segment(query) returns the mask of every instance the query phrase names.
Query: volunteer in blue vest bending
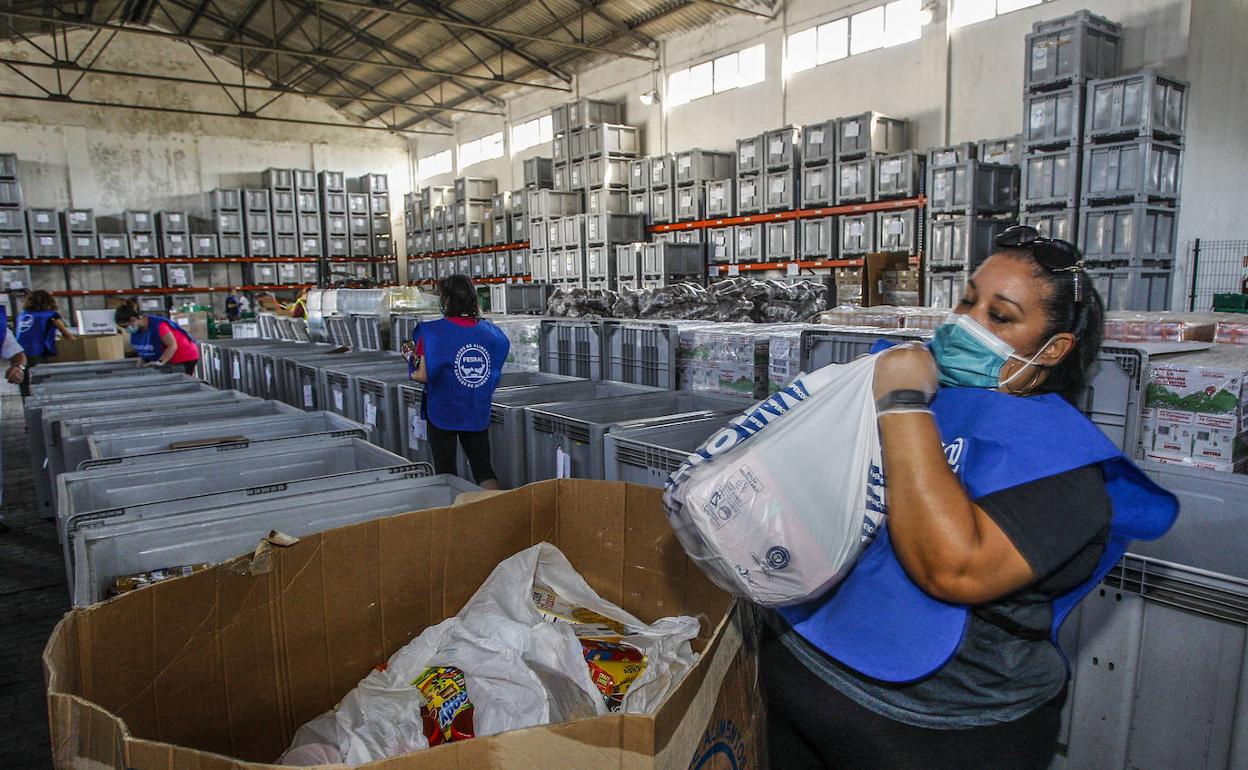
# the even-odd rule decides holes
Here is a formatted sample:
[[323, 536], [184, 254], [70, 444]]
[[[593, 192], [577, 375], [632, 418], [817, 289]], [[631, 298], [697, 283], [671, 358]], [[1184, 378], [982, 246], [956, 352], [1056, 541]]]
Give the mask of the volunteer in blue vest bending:
[[491, 459], [489, 429], [492, 399], [510, 348], [509, 339], [492, 323], [482, 320], [475, 288], [467, 275], [453, 275], [442, 280], [438, 287], [444, 319], [419, 324], [413, 334], [414, 347], [406, 350], [412, 380], [426, 384], [423, 407], [436, 473], [456, 474], [457, 445], [462, 447], [476, 483], [486, 489], [499, 489]]
[[[43, 362], [44, 358], [57, 356], [56, 337], [58, 331], [64, 338], [72, 340], [74, 336], [60, 316], [56, 302], [50, 293], [44, 290], [36, 290], [29, 295], [16, 322], [17, 339], [27, 354], [27, 364], [29, 368]], [[21, 393], [23, 397], [29, 396], [29, 375], [21, 382]]]
[[777, 632], [762, 644], [761, 665], [769, 712], [771, 766], [778, 768], [896, 768], [1013, 770], [1048, 767], [1054, 755], [1068, 677], [1067, 664], [1053, 640], [1063, 618], [1121, 557], [1131, 539], [1156, 539], [1168, 529], [1178, 511], [1173, 497], [1150, 481], [1072, 404], [1087, 383], [1102, 337], [1103, 306], [1073, 246], [1025, 227], [1013, 227], [998, 238], [996, 252], [971, 276], [963, 297], [930, 346], [902, 345], [878, 356], [874, 380], [888, 510], [886, 523], [845, 580], [820, 600], [778, 610]]
[[132, 305], [126, 304], [115, 310], [115, 324], [129, 334], [131, 345], [143, 363], [151, 366], [180, 365], [187, 374], [193, 374], [199, 361], [198, 345], [191, 335], [171, 320], [153, 315], [142, 314]]

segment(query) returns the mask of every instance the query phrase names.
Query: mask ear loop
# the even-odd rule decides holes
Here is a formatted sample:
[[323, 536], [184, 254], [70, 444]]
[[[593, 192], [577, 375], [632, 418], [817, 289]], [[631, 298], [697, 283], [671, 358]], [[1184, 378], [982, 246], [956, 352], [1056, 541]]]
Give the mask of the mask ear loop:
[[[1044, 367], [1036, 364], [1036, 361], [1053, 341], [1057, 335], [1049, 338], [1033, 356], [1027, 360], [1015, 355], [1010, 356], [1011, 360], [1020, 361], [1024, 364], [1003, 381], [999, 383], [999, 387], [1004, 389], [1008, 392], [1016, 395], [1030, 391], [1036, 385], [1035, 381]], [[1037, 370], [1033, 373], [1032, 381], [1026, 390], [1012, 391], [1008, 386], [1024, 371], [1033, 367]]]

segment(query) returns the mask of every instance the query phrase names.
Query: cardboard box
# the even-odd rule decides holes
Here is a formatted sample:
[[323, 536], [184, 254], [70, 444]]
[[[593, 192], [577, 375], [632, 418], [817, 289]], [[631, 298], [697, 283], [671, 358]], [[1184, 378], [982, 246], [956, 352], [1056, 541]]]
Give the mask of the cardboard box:
[[118, 332], [100, 335], [78, 335], [72, 340], [62, 338], [57, 340], [57, 357], [49, 358], [49, 362], [67, 362], [123, 359], [128, 338]]
[[114, 320], [115, 316], [114, 310], [108, 309], [104, 310], [79, 310], [75, 312], [78, 332], [84, 335], [116, 334], [117, 326]]
[[882, 253], [873, 253], [865, 255], [866, 285], [867, 293], [865, 305], [870, 306], [885, 304], [889, 304], [884, 297], [884, 290], [882, 284], [883, 274], [890, 271], [903, 270], [909, 268], [909, 257], [904, 254]]
[[661, 508], [661, 490], [616, 483], [566, 480], [537, 484], [456, 507], [399, 515], [314, 535], [256, 562], [247, 557], [70, 613], [56, 627], [44, 652], [54, 766], [161, 770], [188, 767], [257, 770], [284, 751], [297, 727], [333, 706], [371, 670], [424, 629], [456, 613], [502, 559], [544, 540], [559, 546], [596, 592], [644, 620], [685, 613], [701, 620], [697, 664], [651, 716], [615, 714], [468, 740], [366, 765], [381, 770], [634, 768], [638, 770], [718, 767], [716, 754], [740, 757], [739, 767], [758, 767], [762, 702], [734, 600], [711, 584], [681, 549]]
[[198, 340], [209, 340], [208, 321], [208, 312], [196, 312], [194, 313], [172, 313], [170, 318], [189, 333], [193, 337]]

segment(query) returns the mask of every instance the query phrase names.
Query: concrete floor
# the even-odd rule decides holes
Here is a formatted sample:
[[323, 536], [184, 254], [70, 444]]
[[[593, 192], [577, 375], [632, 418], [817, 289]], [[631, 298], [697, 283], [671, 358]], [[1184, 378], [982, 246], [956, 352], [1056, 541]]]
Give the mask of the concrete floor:
[[44, 770], [52, 767], [41, 655], [51, 630], [69, 606], [63, 562], [54, 527], [37, 513], [20, 399], [14, 388], [6, 383], [0, 393], [0, 434], [3, 469], [3, 498], [0, 509], [10, 530], [0, 534], [0, 768], [7, 770]]

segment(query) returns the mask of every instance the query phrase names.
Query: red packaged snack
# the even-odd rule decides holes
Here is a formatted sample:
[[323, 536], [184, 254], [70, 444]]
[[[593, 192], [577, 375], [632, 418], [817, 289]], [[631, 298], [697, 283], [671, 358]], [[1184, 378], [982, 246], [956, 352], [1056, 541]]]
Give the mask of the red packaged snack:
[[468, 696], [466, 682], [462, 671], [455, 667], [441, 666], [427, 669], [411, 683], [420, 690], [427, 703], [421, 711], [424, 722], [424, 730], [431, 746], [471, 738], [475, 736], [472, 718], [473, 706]]
[[648, 661], [641, 651], [630, 645], [599, 639], [582, 638], [580, 642], [590, 672], [591, 680], [603, 695], [609, 709], [614, 711], [620, 707], [624, 696], [633, 682], [643, 674]]

